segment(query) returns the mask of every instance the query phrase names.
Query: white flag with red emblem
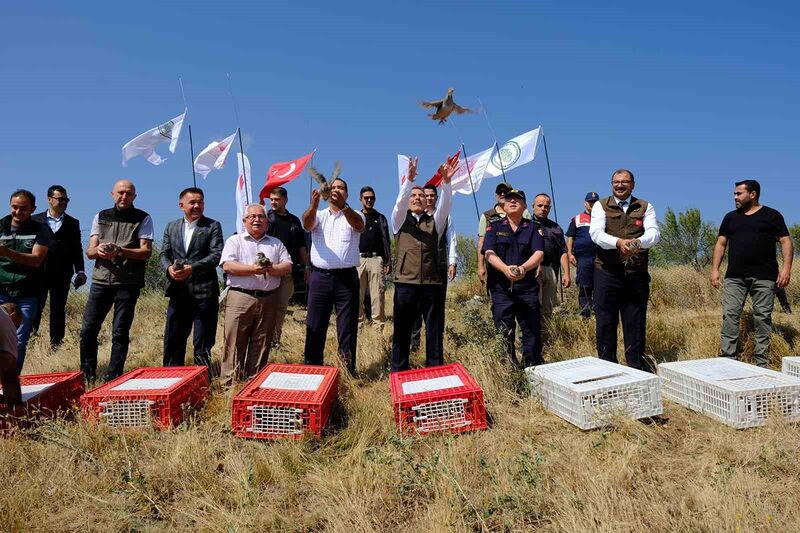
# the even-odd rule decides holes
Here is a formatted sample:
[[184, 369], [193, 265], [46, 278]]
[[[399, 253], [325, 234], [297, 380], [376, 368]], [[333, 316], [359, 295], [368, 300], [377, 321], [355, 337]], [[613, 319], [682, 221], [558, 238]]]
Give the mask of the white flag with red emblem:
[[210, 171], [222, 169], [231, 147], [234, 142], [237, 133], [235, 131], [233, 134], [221, 141], [213, 141], [204, 149], [200, 153], [196, 158], [194, 162], [195, 171], [205, 179]]
[[248, 204], [253, 202], [252, 197], [250, 162], [246, 155], [238, 152], [237, 158], [239, 174], [237, 179], [236, 194], [237, 217], [236, 222], [237, 232], [242, 233], [245, 231], [243, 221], [246, 210]]
[[155, 148], [160, 144], [170, 142], [169, 151], [174, 154], [185, 117], [188, 110], [186, 108], [183, 113], [169, 121], [162, 124], [143, 133], [131, 140], [122, 147], [122, 165], [127, 167], [127, 161], [137, 156], [141, 156], [145, 157], [147, 161], [154, 165], [160, 165], [166, 161], [155, 152]]
[[492, 147], [488, 149], [468, 157], [465, 162], [464, 158], [459, 159], [459, 165], [451, 180], [452, 193], [471, 194], [478, 191], [481, 185], [495, 147]]
[[315, 153], [315, 150], [310, 153], [295, 160], [273, 164], [268, 170], [265, 184], [260, 192], [259, 198], [262, 203], [269, 197], [270, 193], [275, 187], [282, 186], [298, 177], [302, 172]]

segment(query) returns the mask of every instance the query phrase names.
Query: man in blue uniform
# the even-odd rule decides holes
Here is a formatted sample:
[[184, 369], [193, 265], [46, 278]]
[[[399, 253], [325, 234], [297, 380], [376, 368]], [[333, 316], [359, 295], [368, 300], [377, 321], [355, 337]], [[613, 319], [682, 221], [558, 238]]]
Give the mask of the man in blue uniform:
[[507, 349], [513, 362], [517, 363], [514, 345], [516, 323], [518, 321], [522, 335], [523, 362], [526, 367], [542, 364], [541, 321], [541, 306], [539, 300], [539, 286], [535, 274], [544, 257], [544, 244], [536, 223], [522, 216], [526, 203], [525, 192], [513, 188], [505, 194], [505, 217], [489, 223], [481, 251], [492, 268], [488, 269], [487, 283], [491, 293], [495, 326], [505, 334]]
[[584, 203], [584, 212], [571, 219], [566, 235], [567, 251], [570, 263], [576, 267], [576, 282], [579, 294], [578, 298], [581, 316], [587, 319], [591, 317], [594, 308], [593, 299], [593, 288], [594, 264], [596, 253], [596, 246], [592, 240], [589, 231], [591, 220], [591, 211], [595, 202], [599, 200], [599, 195], [595, 192], [591, 192], [586, 195]]

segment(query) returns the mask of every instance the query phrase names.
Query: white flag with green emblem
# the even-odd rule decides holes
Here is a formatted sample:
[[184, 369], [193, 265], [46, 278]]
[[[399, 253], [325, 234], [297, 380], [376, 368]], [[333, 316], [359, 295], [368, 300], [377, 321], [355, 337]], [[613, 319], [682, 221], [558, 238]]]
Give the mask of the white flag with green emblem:
[[154, 165], [160, 165], [167, 161], [154, 151], [159, 144], [170, 142], [169, 151], [174, 154], [187, 111], [186, 108], [183, 113], [169, 121], [164, 123], [141, 134], [124, 145], [122, 149], [122, 162], [123, 166], [127, 166], [127, 161], [137, 156], [143, 156], [149, 162]]
[[530, 162], [534, 160], [537, 146], [540, 135], [541, 125], [535, 129], [518, 136], [499, 146], [499, 150], [492, 156], [485, 170], [486, 177], [496, 177], [517, 167]]

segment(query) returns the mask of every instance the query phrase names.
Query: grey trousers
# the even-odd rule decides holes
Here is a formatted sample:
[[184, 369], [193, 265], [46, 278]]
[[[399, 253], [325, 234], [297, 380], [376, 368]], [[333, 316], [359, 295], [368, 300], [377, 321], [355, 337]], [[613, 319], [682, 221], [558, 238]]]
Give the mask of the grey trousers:
[[775, 293], [776, 281], [762, 280], [754, 278], [725, 278], [723, 288], [722, 304], [723, 310], [723, 320], [721, 332], [721, 356], [730, 357], [736, 357], [739, 333], [740, 317], [747, 295], [751, 297], [753, 310], [755, 337], [755, 362], [760, 366], [766, 366], [769, 361], [769, 354], [770, 336], [772, 329], [772, 315]]

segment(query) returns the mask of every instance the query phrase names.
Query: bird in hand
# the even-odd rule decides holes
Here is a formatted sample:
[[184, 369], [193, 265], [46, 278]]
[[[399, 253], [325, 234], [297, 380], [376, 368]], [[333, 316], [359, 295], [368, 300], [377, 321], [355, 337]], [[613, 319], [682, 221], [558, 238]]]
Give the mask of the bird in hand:
[[320, 173], [317, 169], [311, 166], [308, 167], [308, 172], [312, 177], [320, 186], [319, 191], [323, 200], [328, 201], [331, 194], [331, 188], [330, 184], [338, 178], [341, 172], [341, 165], [337, 161], [329, 182], [324, 175]]
[[438, 120], [440, 124], [444, 124], [449, 116], [454, 112], [458, 114], [473, 113], [473, 110], [463, 107], [455, 103], [453, 98], [454, 92], [454, 88], [449, 88], [444, 99], [433, 101], [421, 101], [420, 105], [427, 109], [435, 109], [434, 113], [427, 115], [434, 120]]

